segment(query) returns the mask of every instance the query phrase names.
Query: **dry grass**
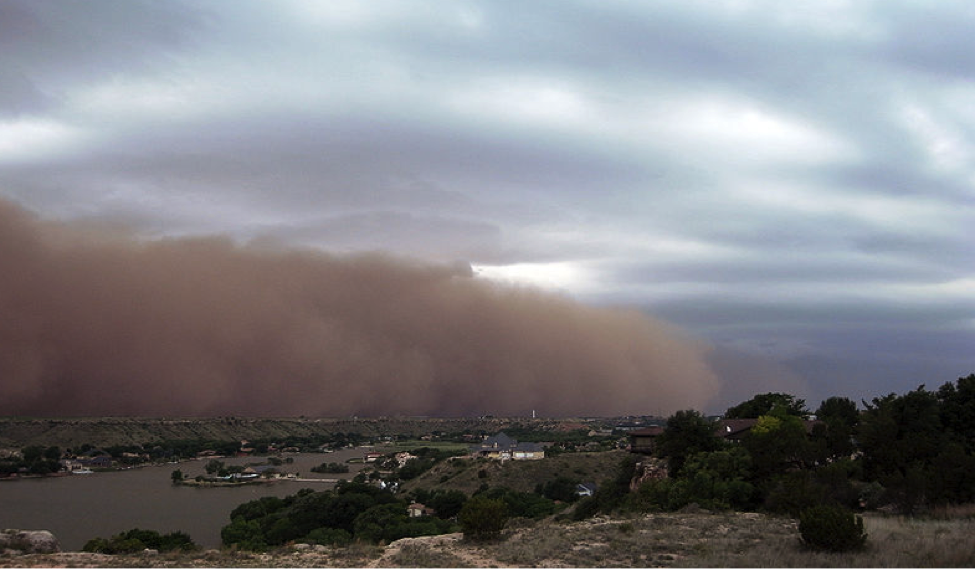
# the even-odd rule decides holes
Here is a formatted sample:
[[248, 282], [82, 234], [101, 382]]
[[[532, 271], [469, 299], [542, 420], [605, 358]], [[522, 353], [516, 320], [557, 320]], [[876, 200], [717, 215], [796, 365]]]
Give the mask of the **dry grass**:
[[421, 544], [411, 543], [402, 546], [399, 551], [390, 556], [384, 558], [377, 566], [384, 567], [474, 567], [462, 557], [444, 548], [426, 546]]
[[[522, 492], [531, 492], [539, 482], [552, 480], [561, 475], [581, 481], [591, 481], [601, 485], [616, 474], [619, 462], [627, 454], [621, 450], [601, 452], [585, 452], [561, 454], [536, 461], [509, 461], [502, 465], [499, 461], [475, 460], [447, 461], [436, 466], [417, 478], [403, 483], [403, 490], [408, 491], [420, 488], [430, 489], [459, 490], [471, 495], [484, 483], [492, 487], [503, 486]], [[482, 470], [484, 478], [478, 475]]]
[[491, 543], [469, 543], [458, 534], [401, 540], [384, 548], [364, 545], [315, 552], [284, 549], [269, 555], [226, 551], [210, 551], [185, 554], [114, 556], [79, 554], [0, 556], [0, 567], [324, 567], [507, 567], [906, 567], [975, 567], [975, 542], [969, 538], [975, 529], [975, 520], [965, 517], [949, 519], [914, 519], [899, 517], [865, 516], [868, 544], [862, 551], [840, 554], [811, 551], [800, 543], [795, 521], [752, 513], [664, 513], [613, 519], [601, 518], [575, 523], [562, 523], [552, 520], [506, 530], [502, 540]]

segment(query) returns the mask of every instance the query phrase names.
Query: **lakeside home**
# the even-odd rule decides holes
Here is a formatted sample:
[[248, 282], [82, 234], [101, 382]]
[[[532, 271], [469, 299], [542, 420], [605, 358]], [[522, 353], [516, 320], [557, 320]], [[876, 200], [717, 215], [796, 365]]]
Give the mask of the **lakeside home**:
[[479, 445], [474, 445], [469, 448], [471, 455], [476, 458], [489, 458], [501, 460], [539, 460], [545, 457], [544, 447], [538, 443], [519, 442], [502, 432], [486, 439]]

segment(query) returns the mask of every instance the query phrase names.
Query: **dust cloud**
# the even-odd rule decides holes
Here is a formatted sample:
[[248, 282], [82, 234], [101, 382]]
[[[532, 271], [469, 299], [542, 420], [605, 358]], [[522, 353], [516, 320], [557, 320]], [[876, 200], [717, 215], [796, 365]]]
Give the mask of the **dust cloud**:
[[15, 204], [0, 200], [0, 415], [246, 415], [265, 416], [432, 415], [441, 416], [539, 414], [547, 416], [669, 413], [678, 409], [703, 407], [719, 390], [719, 381], [706, 362], [707, 347], [638, 312], [595, 308], [537, 290], [501, 285], [473, 277], [468, 267], [427, 265], [381, 255], [336, 256], [320, 252], [239, 245], [227, 238], [144, 239], [108, 228], [44, 220]]

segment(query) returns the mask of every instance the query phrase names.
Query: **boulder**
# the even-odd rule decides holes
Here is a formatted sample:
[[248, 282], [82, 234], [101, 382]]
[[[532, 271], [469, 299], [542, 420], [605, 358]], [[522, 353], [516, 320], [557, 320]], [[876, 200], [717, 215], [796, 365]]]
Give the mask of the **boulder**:
[[59, 543], [55, 536], [50, 531], [44, 530], [27, 530], [7, 529], [0, 532], [0, 549], [5, 550], [13, 550], [27, 554], [34, 553], [57, 553], [61, 551]]

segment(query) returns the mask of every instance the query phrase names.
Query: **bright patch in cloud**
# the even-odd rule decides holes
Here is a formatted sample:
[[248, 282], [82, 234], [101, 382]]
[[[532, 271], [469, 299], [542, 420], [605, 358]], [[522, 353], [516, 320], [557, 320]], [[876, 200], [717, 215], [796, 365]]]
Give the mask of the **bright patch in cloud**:
[[549, 290], [574, 293], [580, 293], [591, 288], [591, 274], [577, 263], [569, 262], [555, 262], [551, 263], [520, 263], [508, 265], [473, 265], [472, 267], [476, 275], [496, 281], [517, 285], [527, 285]]
[[850, 145], [834, 136], [801, 120], [746, 102], [718, 99], [706, 99], [671, 105], [663, 110], [655, 110], [649, 119], [658, 136], [662, 131], [668, 137], [698, 149], [709, 148], [722, 152], [715, 159], [720, 160], [725, 157], [744, 162], [780, 160], [807, 163], [819, 163], [839, 158], [850, 159], [856, 152]]
[[565, 83], [548, 81], [541, 78], [518, 78], [504, 77], [476, 83], [467, 88], [459, 89], [447, 97], [447, 104], [457, 111], [466, 115], [485, 116], [492, 120], [521, 123], [525, 122], [542, 123], [551, 126], [563, 126], [567, 123], [575, 123], [585, 120], [590, 113], [585, 96]]
[[121, 119], [137, 121], [162, 118], [168, 120], [203, 115], [222, 108], [226, 112], [229, 98], [221, 98], [217, 85], [186, 78], [153, 79], [141, 78], [117, 78], [111, 81], [80, 90], [72, 98], [70, 107], [77, 111], [114, 121]]
[[917, 105], [908, 105], [903, 111], [903, 121], [908, 129], [913, 133], [935, 167], [949, 172], [956, 171], [970, 167], [975, 151], [962, 134], [953, 126], [937, 119], [934, 114]]
[[0, 163], [5, 162], [9, 163], [39, 159], [61, 152], [77, 144], [81, 138], [80, 132], [75, 129], [54, 120], [46, 119], [21, 119], [12, 121], [0, 122]]

